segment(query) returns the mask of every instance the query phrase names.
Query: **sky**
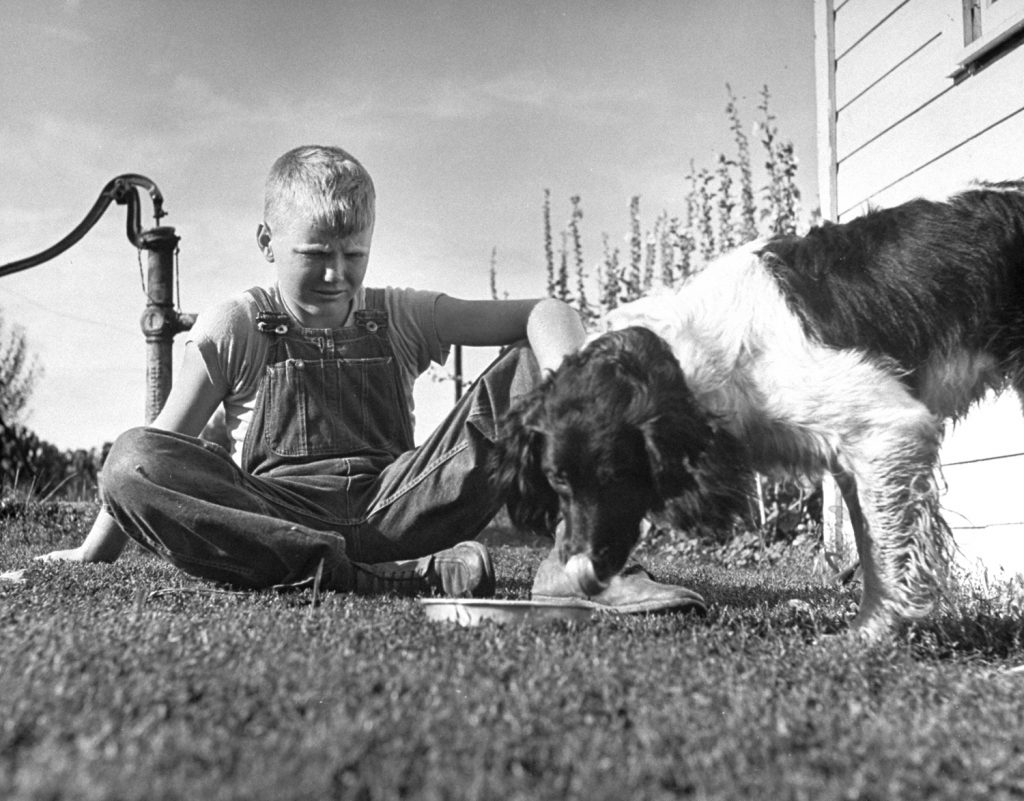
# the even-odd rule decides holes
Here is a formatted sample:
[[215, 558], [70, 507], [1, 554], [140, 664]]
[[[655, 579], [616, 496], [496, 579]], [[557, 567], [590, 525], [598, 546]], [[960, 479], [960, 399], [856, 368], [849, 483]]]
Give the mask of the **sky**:
[[[368, 284], [436, 289], [468, 300], [490, 297], [490, 255], [496, 250], [498, 291], [516, 298], [544, 294], [543, 191], [550, 190], [555, 231], [568, 221], [571, 195], [582, 196], [585, 259], [589, 267], [601, 259], [603, 237], [625, 249], [630, 198], [638, 194], [645, 228], [663, 211], [681, 216], [690, 166], [713, 168], [719, 151], [732, 151], [726, 106], [730, 84], [752, 135], [762, 86], [768, 87], [781, 135], [795, 144], [805, 208], [816, 208], [813, 9], [811, 0], [516, 0], [279, 0], [3, 0], [4, 22], [0, 31], [0, 265], [32, 255], [59, 241], [82, 220], [110, 178], [132, 171], [153, 179], [164, 196], [165, 224], [178, 233], [181, 311], [192, 313], [274, 276], [255, 245], [265, 175], [276, 156], [301, 143], [339, 144], [357, 156], [373, 174], [379, 200]], [[137, 252], [125, 236], [125, 207], [113, 205], [84, 239], [52, 262], [0, 279], [0, 310], [6, 327], [20, 325], [43, 369], [24, 423], [60, 448], [95, 447], [145, 420], [145, 343], [138, 324], [145, 304]], [[424, 376], [417, 388], [417, 439], [436, 425], [453, 402], [453, 385]], [[477, 374], [495, 353], [466, 352], [466, 374]], [[154, 224], [148, 197], [143, 197], [143, 226]], [[184, 335], [177, 335], [173, 365], [179, 363]]]

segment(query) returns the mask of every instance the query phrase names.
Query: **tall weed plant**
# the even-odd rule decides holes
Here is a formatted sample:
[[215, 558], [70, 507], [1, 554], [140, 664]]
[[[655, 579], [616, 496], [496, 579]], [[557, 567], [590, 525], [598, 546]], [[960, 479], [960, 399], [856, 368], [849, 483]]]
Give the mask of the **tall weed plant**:
[[601, 257], [588, 272], [581, 242], [582, 201], [579, 195], [571, 196], [569, 221], [561, 232], [554, 231], [550, 190], [544, 189], [543, 220], [548, 295], [570, 302], [589, 327], [610, 309], [643, 296], [660, 287], [676, 288], [717, 256], [758, 237], [801, 233], [817, 215], [804, 215], [796, 179], [798, 163], [792, 142], [781, 136], [767, 86], [761, 90], [754, 131], [763, 159], [756, 170], [750, 141], [732, 88], [727, 85], [726, 115], [732, 140], [732, 153], [720, 152], [711, 166], [697, 166], [693, 161], [685, 178], [688, 190], [678, 214], [662, 209], [646, 229], [642, 220], [640, 195], [631, 196], [628, 209], [627, 253], [612, 245], [612, 238], [605, 232]]
[[[625, 252], [604, 232], [601, 257], [588, 269], [582, 246], [583, 207], [580, 195], [571, 196], [569, 221], [559, 233], [552, 224], [551, 190], [544, 189], [543, 214], [544, 246], [548, 295], [566, 301], [578, 311], [589, 330], [604, 314], [619, 305], [664, 289], [676, 289], [719, 255], [760, 237], [803, 233], [817, 218], [817, 210], [805, 214], [796, 180], [799, 165], [792, 142], [781, 135], [767, 86], [762, 88], [756, 108], [757, 118], [753, 126], [753, 146], [732, 88], [727, 84], [726, 115], [731, 136], [730, 152], [720, 152], [710, 165], [700, 167], [691, 160], [689, 173], [684, 177], [688, 190], [680, 210], [661, 210], [647, 227], [643, 222], [639, 194], [630, 198]], [[756, 528], [762, 544], [814, 532], [820, 527], [820, 487], [759, 479], [750, 492], [749, 518], [737, 523], [745, 529]], [[494, 296], [496, 266], [492, 259], [491, 272]]]

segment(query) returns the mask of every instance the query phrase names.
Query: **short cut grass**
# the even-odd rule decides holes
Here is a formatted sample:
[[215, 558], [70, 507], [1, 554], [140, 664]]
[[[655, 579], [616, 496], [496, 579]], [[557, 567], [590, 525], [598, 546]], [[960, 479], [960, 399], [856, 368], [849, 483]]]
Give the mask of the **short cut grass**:
[[[114, 565], [34, 562], [33, 555], [79, 543], [96, 515], [96, 504], [60, 505], [0, 496], [0, 572], [27, 567], [24, 583], [0, 582], [0, 798], [16, 801], [199, 799], [524, 799], [554, 801], [793, 799], [898, 799], [908, 801], [1020, 801], [1024, 787], [1024, 728], [1020, 724], [1024, 626], [1018, 585], [957, 590], [944, 613], [873, 646], [840, 635], [856, 594], [824, 585], [813, 569], [821, 550], [813, 536], [781, 549], [766, 549], [757, 531], [719, 548], [687, 540], [638, 555], [662, 580], [689, 585], [712, 601], [707, 615], [600, 615], [586, 622], [553, 621], [468, 628], [425, 620], [421, 605], [409, 598], [352, 596], [333, 592], [236, 592], [192, 579], [133, 545]], [[525, 599], [547, 546], [493, 548], [498, 598]], [[513, 532], [496, 527], [492, 532], [504, 542]]]
[[372, 178], [360, 162], [345, 150], [334, 146], [306, 145], [291, 149], [275, 161], [266, 180], [265, 189], [264, 222], [272, 228], [288, 229], [297, 220], [328, 226], [346, 237], [373, 227], [375, 216], [375, 191]]

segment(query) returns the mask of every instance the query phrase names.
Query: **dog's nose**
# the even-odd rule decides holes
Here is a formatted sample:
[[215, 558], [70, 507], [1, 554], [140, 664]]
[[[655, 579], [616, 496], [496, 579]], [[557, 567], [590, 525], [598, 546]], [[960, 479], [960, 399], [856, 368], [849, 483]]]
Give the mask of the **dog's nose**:
[[607, 584], [599, 579], [592, 560], [584, 554], [575, 554], [566, 562], [565, 571], [571, 582], [576, 585], [582, 594], [589, 597], [598, 594], [607, 588]]

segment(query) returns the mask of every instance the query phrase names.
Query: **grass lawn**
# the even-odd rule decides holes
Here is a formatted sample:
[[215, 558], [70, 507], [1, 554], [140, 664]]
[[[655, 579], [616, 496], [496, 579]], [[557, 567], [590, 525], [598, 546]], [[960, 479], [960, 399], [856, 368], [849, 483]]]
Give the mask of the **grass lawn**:
[[[889, 643], [868, 648], [838, 634], [855, 595], [823, 585], [806, 554], [794, 553], [762, 568], [728, 567], [713, 554], [684, 557], [666, 550], [643, 558], [657, 575], [702, 591], [713, 606], [708, 616], [599, 617], [590, 622], [461, 628], [426, 621], [416, 601], [326, 595], [315, 605], [311, 594], [178, 592], [149, 596], [161, 588], [211, 589], [134, 550], [112, 566], [31, 565], [24, 584], [0, 583], [0, 798], [5, 799], [496, 799], [985, 799], [1024, 798], [1024, 670], [1024, 631], [1019, 594], [992, 587], [986, 600], [964, 590], [935, 621], [909, 629]], [[0, 509], [0, 572], [25, 566], [32, 555], [81, 541], [92, 511], [56, 506]], [[494, 551], [500, 597], [526, 597], [542, 549], [505, 546]]]

